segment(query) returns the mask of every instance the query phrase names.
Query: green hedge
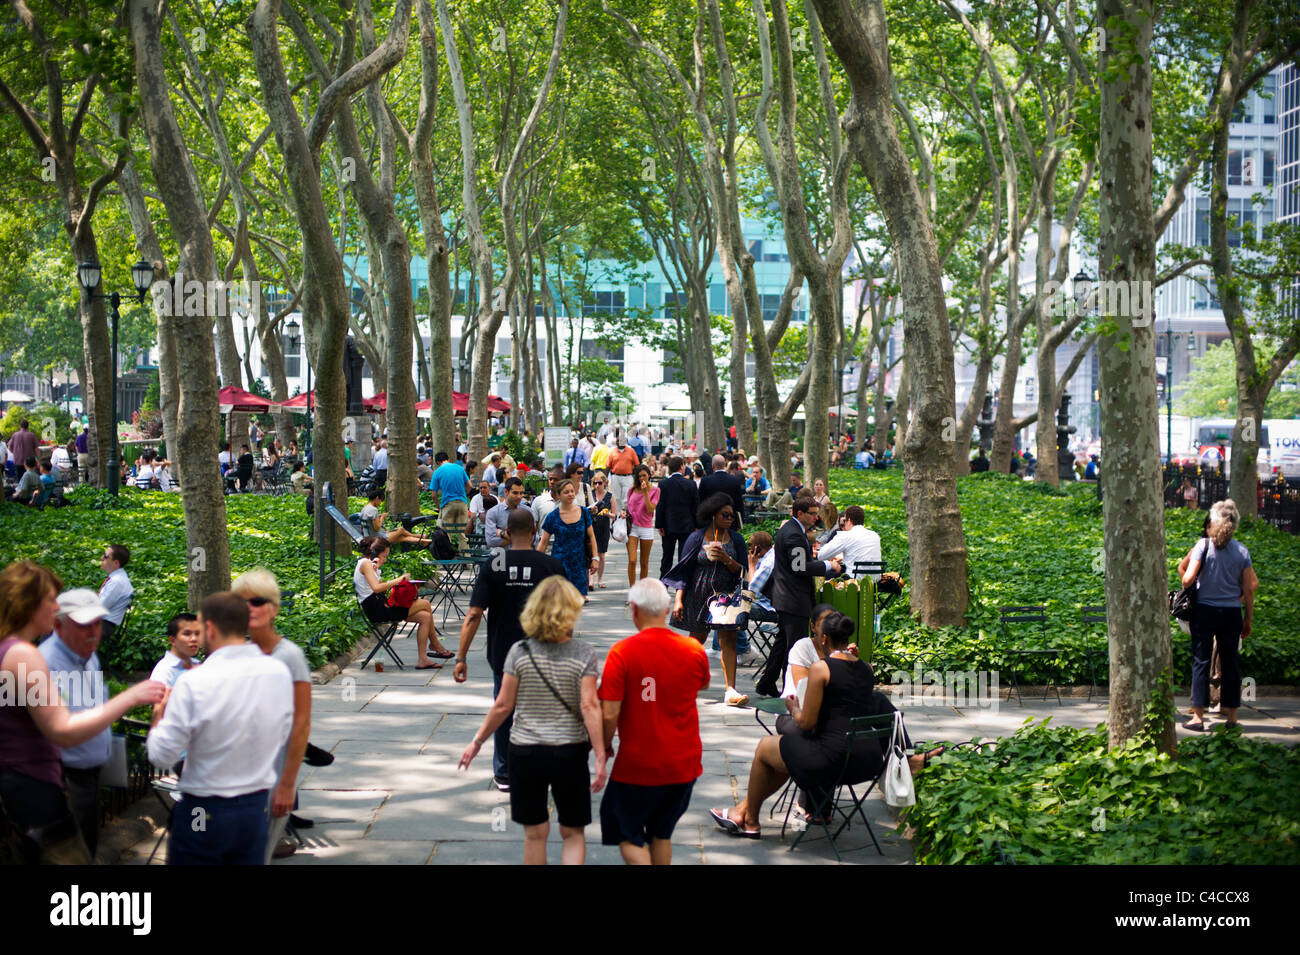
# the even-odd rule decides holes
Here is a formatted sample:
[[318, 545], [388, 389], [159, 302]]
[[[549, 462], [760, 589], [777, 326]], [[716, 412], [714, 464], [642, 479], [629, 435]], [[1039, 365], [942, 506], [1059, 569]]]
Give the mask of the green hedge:
[[951, 750], [935, 760], [917, 777], [918, 803], [906, 811], [905, 820], [913, 829], [917, 861], [932, 864], [1295, 864], [1300, 862], [1300, 749], [1262, 742], [1237, 730], [1216, 732], [1180, 742], [1177, 760], [1161, 754], [1139, 739], [1122, 749], [1108, 750], [1105, 727], [1091, 731], [1049, 726], [1047, 721], [1026, 725], [1012, 737], [998, 740], [995, 748]]
[[[909, 671], [918, 659], [937, 669], [1007, 670], [1006, 644], [999, 629], [999, 606], [1046, 604], [1049, 622], [1045, 639], [1023, 625], [1011, 635], [1021, 646], [1065, 646], [1060, 669], [1052, 674], [1068, 683], [1087, 684], [1089, 675], [1084, 646], [1104, 647], [1104, 628], [1094, 626], [1086, 634], [1080, 622], [1080, 606], [1105, 603], [1101, 558], [1103, 517], [1093, 484], [1069, 484], [1061, 489], [988, 472], [958, 479], [958, 490], [967, 549], [971, 600], [967, 628], [926, 628], [910, 617], [907, 590], [885, 613], [877, 652], [888, 665], [903, 664]], [[1242, 674], [1260, 684], [1300, 684], [1300, 567], [1300, 536], [1281, 532], [1262, 521], [1239, 530], [1237, 537], [1250, 551], [1260, 581], [1253, 632], [1243, 645]], [[864, 506], [867, 526], [880, 534], [886, 565], [908, 577], [908, 555], [901, 467], [884, 471], [833, 469], [829, 494], [840, 513], [851, 503]], [[1173, 510], [1165, 513], [1170, 588], [1176, 586], [1176, 564], [1200, 535], [1205, 511]], [[1190, 638], [1171, 624], [1176, 683], [1190, 679]], [[1028, 667], [1023, 679], [1037, 683], [1049, 676], [1045, 670]]]

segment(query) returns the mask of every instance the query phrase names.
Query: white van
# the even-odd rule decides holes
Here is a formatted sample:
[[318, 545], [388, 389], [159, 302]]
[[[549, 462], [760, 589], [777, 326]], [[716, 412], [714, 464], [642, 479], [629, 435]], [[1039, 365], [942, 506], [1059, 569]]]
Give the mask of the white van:
[[[1232, 419], [1211, 419], [1200, 422], [1197, 428], [1195, 448], [1202, 469], [1213, 469], [1222, 464], [1225, 474], [1230, 466], [1232, 437], [1236, 422]], [[1274, 475], [1272, 459], [1273, 454], [1269, 424], [1266, 420], [1261, 426], [1259, 437], [1259, 451], [1257, 459], [1257, 472], [1260, 480], [1271, 480]]]
[[1273, 467], [1290, 483], [1300, 482], [1300, 420], [1290, 419], [1266, 419], [1263, 424], [1270, 436], [1271, 455]]

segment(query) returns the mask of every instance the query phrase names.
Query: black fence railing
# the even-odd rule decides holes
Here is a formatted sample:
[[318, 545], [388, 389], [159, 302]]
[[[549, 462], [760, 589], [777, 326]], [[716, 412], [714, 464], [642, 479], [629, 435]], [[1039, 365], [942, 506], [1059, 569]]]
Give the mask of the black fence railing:
[[[1163, 472], [1165, 508], [1195, 507], [1206, 511], [1215, 503], [1229, 497], [1229, 481], [1227, 475], [1217, 470], [1202, 470], [1190, 465], [1165, 465]], [[1300, 534], [1300, 486], [1278, 479], [1257, 487], [1257, 505], [1260, 518], [1287, 532]]]

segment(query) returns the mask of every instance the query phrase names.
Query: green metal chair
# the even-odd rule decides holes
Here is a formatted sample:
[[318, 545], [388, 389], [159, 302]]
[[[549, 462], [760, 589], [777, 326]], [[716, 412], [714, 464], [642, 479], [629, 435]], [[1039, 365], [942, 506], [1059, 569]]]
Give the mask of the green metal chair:
[[[886, 762], [876, 776], [869, 779], [851, 778], [850, 767], [855, 744], [866, 740], [878, 745], [892, 736], [896, 713], [890, 713], [852, 718], [846, 737], [848, 747], [839, 775], [834, 784], [824, 790], [810, 789], [808, 795], [815, 822], [801, 829], [790, 847], [790, 852], [796, 848], [812, 825], [819, 825], [825, 831], [838, 862], [843, 860], [836, 841], [842, 832], [851, 825], [854, 816], [861, 818], [873, 845], [883, 857], [883, 852], [863, 808], [863, 804], [883, 775]], [[848, 790], [852, 805], [847, 812], [838, 804], [844, 788]], [[843, 819], [833, 833], [830, 828], [837, 814]], [[859, 795], [855, 787], [867, 782], [866, 788]]]

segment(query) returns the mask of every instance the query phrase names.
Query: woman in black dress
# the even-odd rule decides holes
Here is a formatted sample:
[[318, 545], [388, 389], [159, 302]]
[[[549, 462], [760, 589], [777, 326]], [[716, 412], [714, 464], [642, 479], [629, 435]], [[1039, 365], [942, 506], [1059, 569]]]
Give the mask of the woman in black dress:
[[749, 698], [736, 690], [736, 652], [737, 630], [717, 627], [710, 621], [709, 600], [715, 596], [734, 593], [740, 584], [747, 564], [747, 550], [743, 537], [733, 529], [736, 515], [731, 497], [723, 492], [709, 497], [699, 507], [696, 520], [700, 527], [687, 538], [683, 546], [680, 560], [663, 579], [664, 585], [676, 591], [672, 620], [675, 626], [686, 630], [702, 644], [710, 630], [717, 629], [725, 683], [724, 702], [729, 705], [745, 705]]
[[[848, 746], [846, 736], [853, 718], [872, 714], [873, 677], [870, 667], [848, 650], [855, 628], [853, 621], [841, 614], [832, 613], [822, 622], [822, 638], [829, 653], [811, 667], [802, 708], [795, 697], [786, 697], [787, 709], [802, 732], [764, 737], [758, 744], [753, 758], [746, 797], [734, 809], [709, 809], [716, 824], [730, 834], [760, 838], [759, 820], [762, 803], [781, 788], [790, 777], [803, 790], [827, 790], [839, 779]], [[846, 783], [874, 779], [884, 768], [884, 748], [879, 740], [864, 739], [855, 744], [845, 778]], [[909, 766], [913, 773], [919, 772], [930, 759], [944, 751], [940, 748], [909, 757]]]
[[605, 589], [603, 578], [606, 562], [606, 556], [610, 539], [612, 514], [614, 505], [612, 493], [608, 489], [608, 476], [604, 470], [596, 470], [592, 476], [589, 492], [592, 498], [591, 512], [593, 520], [593, 530], [595, 537], [598, 561], [598, 568], [592, 576], [591, 588]]

